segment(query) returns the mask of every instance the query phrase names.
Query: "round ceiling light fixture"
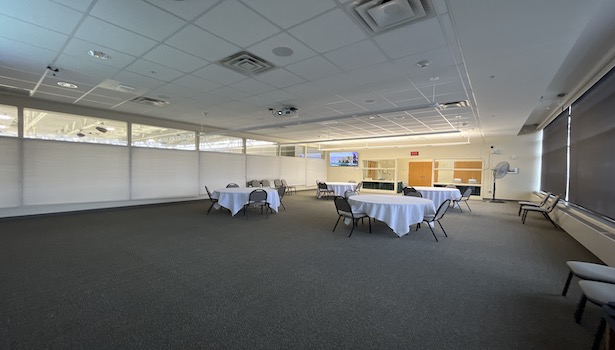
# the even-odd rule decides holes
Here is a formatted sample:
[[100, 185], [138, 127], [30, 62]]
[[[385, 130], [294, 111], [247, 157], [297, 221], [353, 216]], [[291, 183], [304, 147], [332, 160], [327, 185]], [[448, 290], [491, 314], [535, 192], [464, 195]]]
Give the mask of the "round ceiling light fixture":
[[95, 58], [104, 60], [111, 59], [111, 56], [101, 51], [95, 50], [89, 50], [88, 53], [91, 56]]
[[62, 87], [73, 89], [77, 89], [78, 87], [78, 86], [72, 83], [65, 82], [61, 81], [60, 81], [56, 84]]
[[432, 63], [428, 60], [422, 60], [418, 62], [417, 61], [416, 65], [421, 68], [426, 68]]
[[272, 50], [272, 52], [273, 54], [280, 57], [286, 57], [291, 56], [294, 52], [291, 48], [285, 47], [277, 47]]

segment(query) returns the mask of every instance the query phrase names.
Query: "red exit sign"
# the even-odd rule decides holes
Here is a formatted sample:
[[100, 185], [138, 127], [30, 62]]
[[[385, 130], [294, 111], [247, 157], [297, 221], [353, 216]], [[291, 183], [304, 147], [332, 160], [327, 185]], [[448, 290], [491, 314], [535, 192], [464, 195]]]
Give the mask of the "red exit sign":
[[410, 154], [410, 156], [419, 156], [419, 151], [411, 151]]

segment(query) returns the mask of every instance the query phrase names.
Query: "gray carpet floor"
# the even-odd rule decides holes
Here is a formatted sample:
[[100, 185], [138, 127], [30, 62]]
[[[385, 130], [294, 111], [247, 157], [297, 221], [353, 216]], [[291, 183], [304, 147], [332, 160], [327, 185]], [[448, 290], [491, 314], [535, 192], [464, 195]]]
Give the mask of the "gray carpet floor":
[[361, 224], [348, 239], [349, 226], [342, 226], [331, 232], [337, 216], [332, 200], [316, 199], [311, 191], [284, 197], [286, 209], [267, 218], [254, 210], [248, 218], [214, 210], [205, 216], [210, 201], [203, 201], [114, 210], [0, 220], [0, 348], [5, 349], [331, 349], [589, 349], [598, 323], [598, 308], [589, 304], [580, 326], [573, 321], [573, 312], [580, 293], [575, 279], [566, 298], [560, 295], [567, 273], [566, 260], [599, 261], [567, 234], [538, 215], [529, 217], [525, 226], [520, 223], [515, 202], [499, 204], [471, 200], [472, 212], [450, 209], [442, 222], [450, 237], [446, 238], [438, 230], [439, 244], [425, 226], [400, 239], [382, 222], [374, 222], [372, 234]]

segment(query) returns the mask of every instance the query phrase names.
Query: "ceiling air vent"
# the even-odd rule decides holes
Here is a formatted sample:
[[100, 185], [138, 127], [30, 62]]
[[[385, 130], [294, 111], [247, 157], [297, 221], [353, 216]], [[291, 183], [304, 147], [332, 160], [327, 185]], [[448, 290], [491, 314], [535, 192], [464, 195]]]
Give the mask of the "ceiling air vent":
[[435, 16], [435, 12], [431, 0], [356, 0], [351, 2], [347, 5], [347, 9], [360, 24], [370, 33], [377, 34], [405, 25]]
[[468, 101], [466, 100], [462, 100], [464, 101], [458, 101], [442, 103], [438, 104], [438, 107], [441, 109], [454, 108], [460, 108], [469, 107], [470, 105]]
[[167, 101], [160, 100], [142, 96], [140, 96], [129, 100], [132, 102], [158, 107], [162, 107], [169, 104], [169, 102]]
[[273, 64], [257, 56], [246, 51], [242, 51], [222, 59], [219, 63], [239, 73], [250, 76], [256, 75], [277, 68]]
[[19, 88], [11, 86], [0, 84], [0, 93], [7, 93], [19, 95], [24, 96], [30, 96], [31, 92], [31, 90], [27, 89]]

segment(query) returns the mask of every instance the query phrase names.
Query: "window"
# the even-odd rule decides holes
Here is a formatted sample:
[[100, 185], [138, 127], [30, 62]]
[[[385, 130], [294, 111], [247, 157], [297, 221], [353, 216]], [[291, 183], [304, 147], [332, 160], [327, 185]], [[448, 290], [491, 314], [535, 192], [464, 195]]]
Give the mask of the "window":
[[241, 138], [234, 137], [222, 135], [204, 135], [200, 136], [200, 140], [199, 149], [202, 151], [220, 152], [235, 153], [243, 153], [243, 139]]
[[119, 121], [105, 119], [94, 117], [68, 114], [39, 110], [24, 108], [24, 137], [33, 139], [56, 140], [60, 141], [123, 145], [127, 145], [127, 123]]
[[280, 148], [280, 156], [291, 157], [304, 157], [304, 153], [305, 147], [301, 145], [302, 146], [296, 145], [281, 145]]
[[258, 140], [250, 139], [246, 139], [246, 154], [265, 155], [276, 156], [278, 153], [278, 144], [274, 142]]
[[436, 159], [434, 162], [434, 169], [433, 182], [436, 187], [453, 184], [463, 192], [469, 186], [474, 187], [473, 195], [480, 195], [481, 191], [482, 173], [482, 169], [483, 165], [482, 160], [478, 160], [469, 159], [465, 160], [461, 159]]
[[325, 159], [325, 152], [320, 150], [317, 148], [308, 146], [307, 149], [307, 158], [324, 159]]
[[147, 125], [139, 124], [132, 124], [132, 145], [136, 147], [171, 149], [186, 150], [196, 150], [195, 142], [196, 134], [194, 131], [190, 131], [168, 128]]
[[17, 108], [13, 106], [0, 105], [0, 136], [7, 136], [14, 137], [18, 136], [17, 110]]

